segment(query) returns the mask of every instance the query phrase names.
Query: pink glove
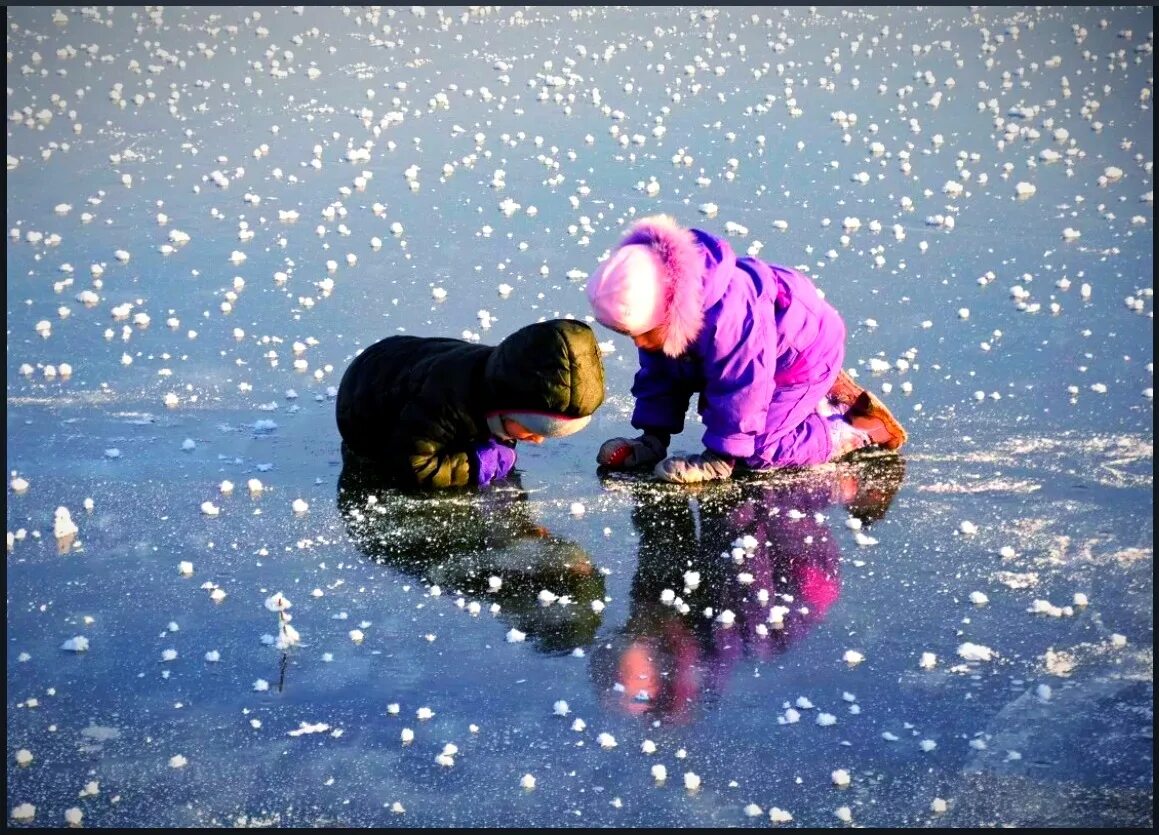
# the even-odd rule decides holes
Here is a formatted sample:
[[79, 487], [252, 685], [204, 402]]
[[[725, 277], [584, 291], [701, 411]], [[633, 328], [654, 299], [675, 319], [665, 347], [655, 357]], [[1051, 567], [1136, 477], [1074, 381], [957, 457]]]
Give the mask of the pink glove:
[[600, 447], [597, 456], [597, 464], [612, 469], [631, 469], [651, 466], [663, 459], [667, 448], [667, 443], [658, 436], [646, 432], [636, 439], [614, 438], [607, 441]]

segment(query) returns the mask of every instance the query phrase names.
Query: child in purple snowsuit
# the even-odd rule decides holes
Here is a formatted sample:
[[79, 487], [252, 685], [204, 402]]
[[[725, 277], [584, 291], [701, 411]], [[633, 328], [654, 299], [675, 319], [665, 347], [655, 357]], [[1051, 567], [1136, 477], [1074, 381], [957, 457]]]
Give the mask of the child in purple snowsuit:
[[[906, 439], [905, 432], [880, 400], [854, 383], [842, 370], [846, 331], [842, 318], [804, 274], [751, 257], [737, 257], [727, 242], [699, 229], [683, 229], [670, 217], [659, 215], [639, 220], [590, 278], [586, 290], [597, 321], [632, 338], [639, 349], [639, 367], [631, 390], [636, 402], [631, 424], [644, 432], [638, 439], [614, 438], [604, 443], [597, 456], [598, 464], [615, 469], [655, 466], [654, 475], [669, 482], [690, 483], [730, 478], [736, 465], [756, 470], [811, 466], [836, 459], [867, 445], [896, 450]], [[698, 393], [698, 411], [705, 426], [703, 454], [666, 457], [671, 435], [680, 432], [692, 393]]]

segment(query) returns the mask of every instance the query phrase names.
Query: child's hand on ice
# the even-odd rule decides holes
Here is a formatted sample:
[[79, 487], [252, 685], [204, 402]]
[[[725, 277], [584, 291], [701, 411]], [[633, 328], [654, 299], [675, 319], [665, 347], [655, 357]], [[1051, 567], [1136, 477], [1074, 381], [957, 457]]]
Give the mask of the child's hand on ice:
[[688, 456], [673, 456], [665, 459], [656, 465], [654, 473], [661, 480], [673, 483], [687, 484], [730, 479], [734, 466], [733, 460], [719, 455], [707, 449], [704, 453]]
[[625, 469], [651, 466], [662, 459], [666, 451], [666, 446], [661, 439], [646, 433], [635, 439], [615, 438], [606, 441], [600, 448], [597, 455], [597, 464], [612, 469]]

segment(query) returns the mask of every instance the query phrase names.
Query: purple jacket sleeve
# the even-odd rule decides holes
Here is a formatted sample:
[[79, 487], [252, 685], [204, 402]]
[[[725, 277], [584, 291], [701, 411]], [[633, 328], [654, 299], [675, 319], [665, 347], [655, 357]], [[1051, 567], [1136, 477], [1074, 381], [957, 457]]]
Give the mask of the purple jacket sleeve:
[[514, 467], [517, 457], [514, 447], [507, 445], [492, 437], [491, 439], [475, 448], [472, 453], [472, 468], [476, 484], [481, 487], [489, 485], [493, 481], [503, 478], [509, 474]]
[[636, 401], [631, 423], [633, 427], [643, 430], [654, 429], [674, 434], [682, 431], [692, 392], [691, 388], [674, 373], [675, 361], [658, 352], [639, 350], [640, 367], [635, 376], [631, 392]]

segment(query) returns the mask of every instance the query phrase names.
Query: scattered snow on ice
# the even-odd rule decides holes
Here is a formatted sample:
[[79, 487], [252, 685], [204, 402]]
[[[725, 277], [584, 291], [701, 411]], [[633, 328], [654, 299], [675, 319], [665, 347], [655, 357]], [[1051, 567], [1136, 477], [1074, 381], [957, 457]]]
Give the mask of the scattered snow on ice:
[[964, 642], [958, 646], [958, 655], [967, 661], [990, 661], [996, 655], [991, 648], [969, 642]]

